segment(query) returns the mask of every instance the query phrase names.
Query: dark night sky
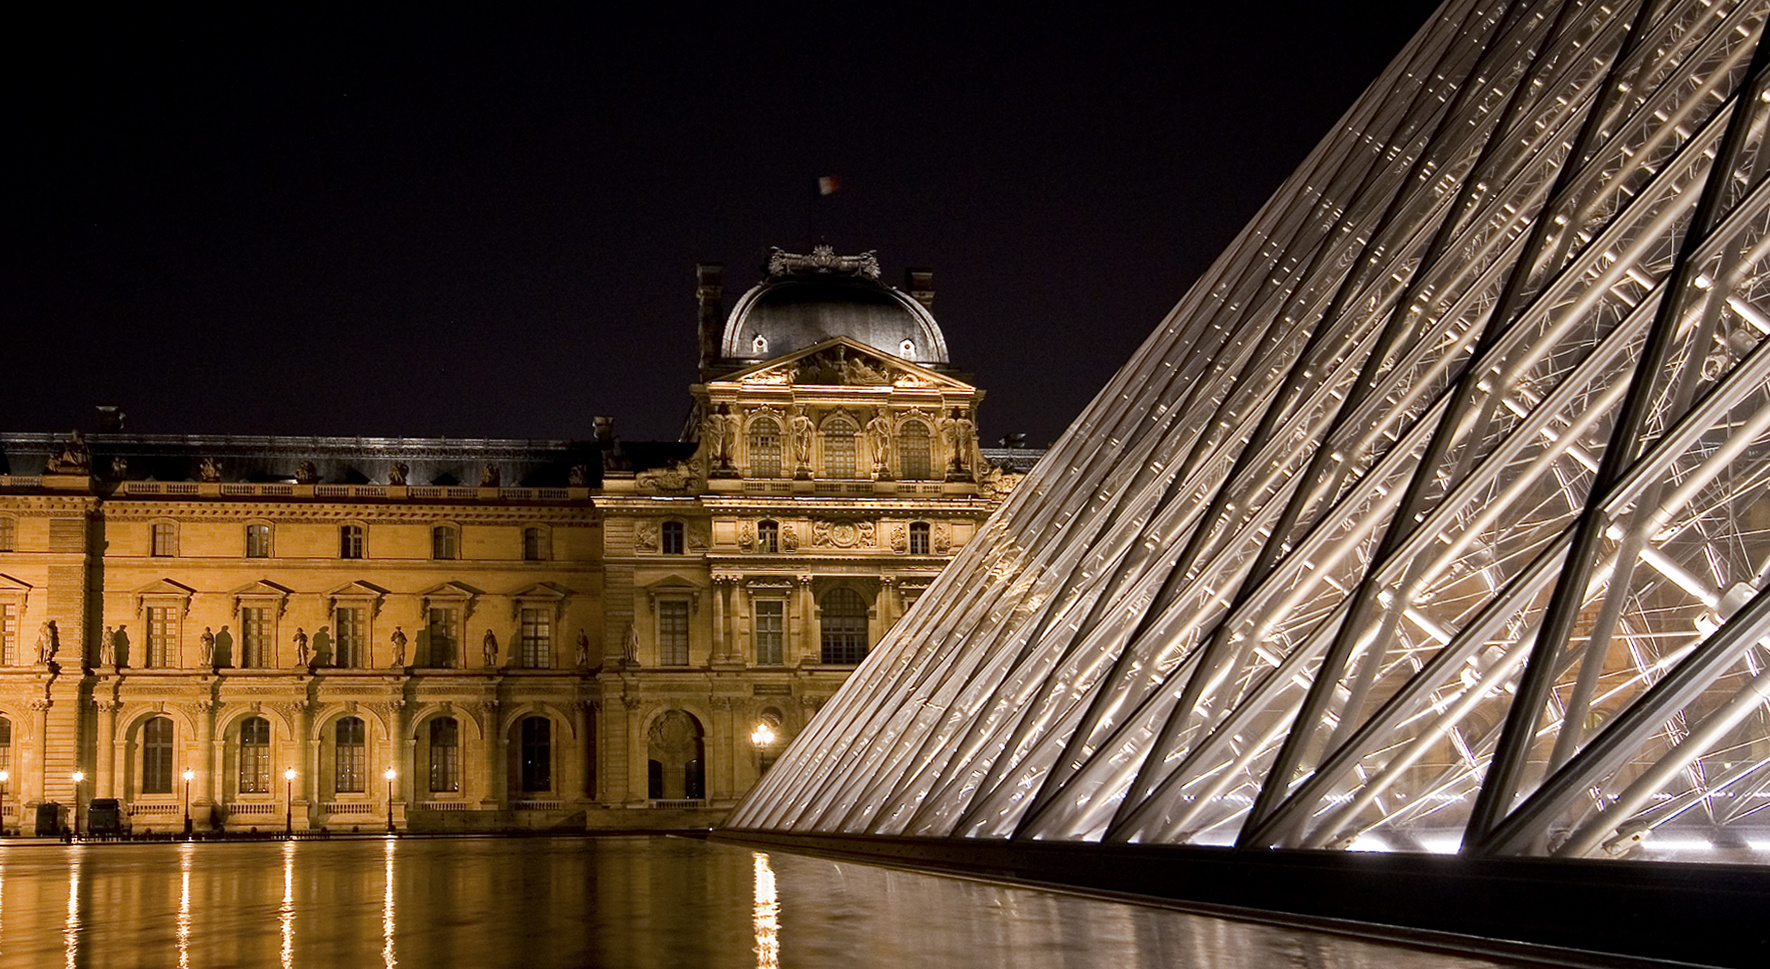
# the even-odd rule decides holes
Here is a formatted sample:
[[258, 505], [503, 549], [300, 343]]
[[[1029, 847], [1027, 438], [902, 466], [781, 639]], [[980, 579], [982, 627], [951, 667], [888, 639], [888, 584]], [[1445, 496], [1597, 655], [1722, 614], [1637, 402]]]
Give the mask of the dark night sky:
[[815, 176], [839, 174], [844, 187], [818, 215], [817, 234], [844, 252], [876, 248], [890, 283], [912, 264], [936, 269], [937, 311], [955, 361], [985, 387], [984, 436], [1020, 429], [1046, 444], [1066, 425], [1429, 14], [1431, 3], [1233, 4], [1203, 20], [1094, 5], [973, 11], [960, 5], [781, 3], [744, 10], [656, 4], [611, 20], [604, 4], [545, 14], [422, 8], [427, 19], [251, 5], [220, 18], [153, 4], [17, 28], [12, 36], [10, 250], [0, 302], [0, 430], [91, 428], [93, 404], [120, 403], [139, 432], [586, 437], [592, 414], [612, 414], [627, 439], [675, 438], [694, 368], [693, 263], [725, 262], [728, 302], [755, 281], [769, 245], [804, 251]]

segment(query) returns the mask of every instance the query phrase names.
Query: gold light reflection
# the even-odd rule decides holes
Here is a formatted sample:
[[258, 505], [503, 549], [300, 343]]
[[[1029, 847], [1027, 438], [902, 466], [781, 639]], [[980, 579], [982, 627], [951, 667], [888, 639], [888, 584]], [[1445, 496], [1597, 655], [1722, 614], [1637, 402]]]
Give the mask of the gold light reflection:
[[180, 846], [181, 889], [179, 913], [177, 923], [176, 943], [178, 952], [178, 964], [181, 969], [190, 969], [189, 949], [191, 918], [190, 880], [194, 846], [187, 842]]
[[386, 969], [393, 969], [397, 964], [394, 943], [395, 909], [394, 892], [394, 854], [396, 841], [390, 836], [385, 843], [385, 887], [383, 917], [383, 935], [384, 939], [383, 956]]
[[77, 846], [71, 851], [69, 870], [68, 912], [64, 925], [65, 962], [68, 969], [73, 969], [84, 961], [79, 956], [79, 945], [81, 933], [81, 922], [79, 910], [79, 892], [80, 856], [83, 851], [83, 846]]
[[283, 846], [284, 866], [284, 896], [280, 912], [280, 918], [282, 934], [281, 961], [283, 969], [293, 969], [293, 939], [294, 913], [293, 886], [293, 862], [294, 842], [285, 842]]
[[754, 852], [754, 915], [755, 947], [758, 969], [779, 969], [779, 907], [774, 874], [770, 868], [767, 854]]

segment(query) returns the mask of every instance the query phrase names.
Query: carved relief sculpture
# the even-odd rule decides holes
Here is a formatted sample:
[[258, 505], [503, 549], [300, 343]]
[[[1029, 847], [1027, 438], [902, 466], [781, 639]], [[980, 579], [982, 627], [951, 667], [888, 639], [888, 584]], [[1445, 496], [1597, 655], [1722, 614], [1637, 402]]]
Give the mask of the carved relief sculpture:
[[316, 484], [320, 478], [315, 463], [310, 460], [303, 460], [298, 464], [295, 475], [297, 484], [308, 485]]
[[48, 457], [47, 470], [52, 474], [89, 474], [91, 466], [91, 452], [80, 431], [74, 430], [58, 452]]
[[396, 462], [389, 467], [388, 476], [388, 484], [394, 486], [406, 486], [409, 468], [406, 464]]
[[211, 457], [207, 457], [202, 460], [199, 470], [200, 477], [203, 482], [213, 483], [221, 481], [221, 467], [218, 461]]
[[636, 551], [657, 551], [660, 546], [660, 524], [654, 521], [643, 521], [636, 524], [634, 546]]
[[568, 470], [568, 486], [575, 487], [584, 487], [588, 485], [588, 468], [582, 464], [572, 465]]
[[501, 470], [494, 464], [488, 461], [483, 467], [480, 480], [480, 487], [499, 487], [501, 483]]

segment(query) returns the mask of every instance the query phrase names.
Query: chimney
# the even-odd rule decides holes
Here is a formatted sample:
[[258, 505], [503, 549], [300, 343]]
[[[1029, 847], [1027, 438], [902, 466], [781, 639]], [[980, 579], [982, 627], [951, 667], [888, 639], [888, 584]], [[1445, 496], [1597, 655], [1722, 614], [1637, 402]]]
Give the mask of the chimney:
[[96, 409], [97, 417], [97, 432], [111, 434], [124, 432], [125, 427], [125, 415], [119, 406], [111, 405], [98, 405]]
[[722, 265], [714, 263], [701, 263], [696, 265], [698, 318], [698, 339], [700, 380], [705, 380], [712, 365], [719, 358], [723, 324], [721, 317], [722, 299]]
[[935, 294], [933, 285], [934, 270], [927, 268], [911, 268], [906, 270], [907, 287], [914, 298], [929, 311], [933, 310]]

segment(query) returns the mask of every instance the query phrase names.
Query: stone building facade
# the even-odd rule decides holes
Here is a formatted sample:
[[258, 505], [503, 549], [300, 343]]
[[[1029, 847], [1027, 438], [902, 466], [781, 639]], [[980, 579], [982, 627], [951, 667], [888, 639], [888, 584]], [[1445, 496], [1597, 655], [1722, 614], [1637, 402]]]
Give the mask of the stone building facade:
[[39, 803], [72, 804], [116, 797], [137, 831], [179, 829], [187, 813], [199, 829], [657, 828], [709, 824], [721, 817], [974, 532], [1038, 452], [981, 450], [974, 428], [982, 393], [948, 363], [928, 273], [911, 273], [909, 292], [881, 283], [875, 260], [775, 252], [764, 278], [724, 312], [719, 268], [699, 268], [701, 366], [683, 442], [622, 445], [601, 418], [592, 438], [576, 442], [130, 435], [115, 426], [90, 435], [0, 434], [0, 764], [6, 829], [31, 831]]

